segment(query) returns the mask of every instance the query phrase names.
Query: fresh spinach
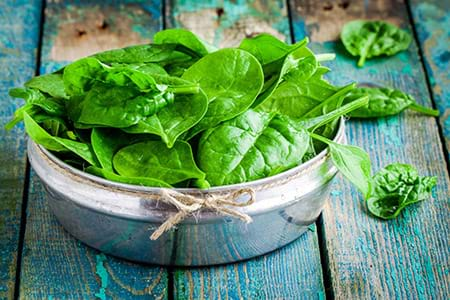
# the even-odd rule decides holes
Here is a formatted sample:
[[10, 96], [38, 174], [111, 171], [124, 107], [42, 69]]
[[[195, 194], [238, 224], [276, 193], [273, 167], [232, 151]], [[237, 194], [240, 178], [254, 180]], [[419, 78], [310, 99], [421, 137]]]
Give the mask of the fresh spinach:
[[242, 50], [229, 48], [220, 50], [207, 55], [194, 64], [183, 74], [182, 78], [191, 82], [198, 83], [207, 96], [209, 102], [207, 111], [201, 121], [190, 130], [187, 139], [192, 137], [204, 130], [215, 126], [222, 122], [230, 119], [246, 111], [253, 103], [261, 90], [263, 83], [263, 73], [260, 65], [256, 59], [249, 53]]
[[24, 122], [27, 134], [37, 143], [43, 146], [49, 150], [56, 151], [70, 151], [76, 154], [92, 165], [97, 166], [98, 164], [97, 160], [93, 151], [90, 145], [68, 139], [52, 136], [35, 122], [31, 116], [24, 112]]
[[181, 29], [167, 29], [159, 32], [155, 34], [154, 39], [154, 44], [176, 44], [181, 45], [193, 51], [200, 57], [204, 56], [208, 54], [217, 50], [214, 46], [210, 45], [206, 42], [201, 39], [193, 33], [185, 29]]
[[357, 146], [345, 145], [334, 142], [320, 135], [310, 133], [311, 137], [328, 145], [329, 152], [335, 166], [346, 178], [358, 188], [365, 197], [370, 197], [372, 188], [371, 171], [371, 163], [369, 155], [364, 150]]
[[89, 173], [105, 179], [123, 183], [128, 184], [145, 186], [154, 187], [158, 187], [171, 188], [172, 186], [163, 181], [157, 179], [145, 177], [129, 177], [118, 175], [110, 171], [100, 168], [92, 166], [88, 166], [85, 171]]
[[146, 177], [156, 179], [170, 184], [174, 184], [189, 179], [202, 179], [206, 175], [196, 166], [190, 145], [182, 141], [175, 143], [173, 147], [169, 149], [163, 142], [150, 140], [133, 144], [120, 149], [113, 157], [113, 165], [118, 174], [127, 177]]
[[[35, 77], [27, 82], [24, 88], [11, 89], [10, 96], [25, 99], [25, 104], [16, 111], [13, 120], [5, 126], [10, 128], [22, 120], [31, 139], [56, 154], [62, 160], [90, 173], [108, 180], [130, 184], [158, 187], [197, 187], [205, 189], [215, 186], [246, 182], [274, 175], [294, 167], [310, 159], [327, 146], [333, 163], [366, 197], [369, 209], [374, 215], [383, 218], [394, 218], [406, 205], [425, 199], [435, 184], [435, 177], [418, 177], [416, 171], [405, 165], [388, 166], [371, 178], [369, 156], [361, 149], [354, 146], [342, 145], [332, 141], [342, 116], [365, 118], [392, 115], [408, 108], [430, 115], [438, 115], [436, 111], [418, 105], [411, 96], [393, 89], [355, 89], [354, 82], [340, 88], [323, 79], [329, 69], [321, 65], [321, 61], [333, 59], [334, 54], [316, 54], [307, 48], [307, 38], [291, 46], [267, 34], [243, 40], [239, 48], [217, 50], [186, 29], [170, 29], [155, 34], [154, 43], [106, 51], [75, 61], [56, 72]], [[368, 58], [383, 54], [391, 55], [408, 47], [410, 35], [385, 22], [354, 22], [347, 25], [342, 34], [342, 40], [352, 54], [361, 56], [360, 65]]]
[[388, 88], [358, 88], [349, 92], [344, 101], [349, 102], [354, 99], [367, 95], [369, 98], [369, 102], [366, 107], [362, 107], [350, 113], [348, 116], [358, 118], [374, 118], [395, 115], [408, 108], [421, 113], [432, 116], [439, 116], [439, 111], [422, 106], [416, 103], [415, 99], [410, 95], [399, 90]]
[[404, 208], [409, 205], [429, 198], [431, 192], [437, 181], [436, 177], [425, 176], [421, 177], [413, 166], [399, 163], [395, 163], [387, 166], [376, 173], [373, 177], [373, 193], [367, 200], [367, 206], [369, 211], [375, 216], [384, 219], [391, 219], [397, 217]]
[[369, 21], [357, 20], [347, 23], [343, 28], [341, 34], [341, 39], [345, 47], [350, 54], [354, 56], [359, 56], [358, 65], [361, 68], [364, 64], [366, 59], [382, 55], [393, 55], [408, 48], [412, 40], [411, 34], [387, 22], [381, 21]]
[[170, 149], [179, 137], [186, 132], [201, 120], [207, 111], [208, 105], [208, 100], [206, 96], [203, 92], [199, 93], [194, 95], [176, 95], [175, 98], [174, 103], [163, 109], [151, 116], [142, 119], [134, 126], [123, 128], [124, 131], [131, 133], [148, 133], [155, 134], [161, 137]]
[[197, 159], [199, 166], [206, 174], [206, 181], [212, 186], [225, 185], [254, 180], [274, 175], [297, 165], [301, 162], [309, 146], [309, 131], [321, 126], [366, 103], [368, 97], [364, 97], [338, 109], [336, 112], [332, 112], [319, 118], [302, 120], [294, 119], [272, 112], [251, 109], [229, 121], [225, 122], [214, 128], [207, 130], [202, 136], [200, 140]]

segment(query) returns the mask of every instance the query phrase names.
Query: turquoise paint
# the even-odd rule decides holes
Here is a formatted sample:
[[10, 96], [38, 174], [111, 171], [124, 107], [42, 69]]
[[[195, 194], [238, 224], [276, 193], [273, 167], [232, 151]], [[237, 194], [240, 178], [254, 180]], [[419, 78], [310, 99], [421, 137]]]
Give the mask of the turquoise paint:
[[399, 147], [403, 144], [401, 140], [399, 125], [399, 117], [397, 116], [390, 116], [392, 117], [381, 118], [377, 119], [377, 129], [382, 133], [384, 137], [385, 143], [390, 144], [394, 146]]
[[106, 300], [106, 289], [108, 285], [108, 278], [109, 276], [107, 271], [105, 267], [104, 266], [105, 261], [107, 260], [105, 255], [102, 253], [96, 255], [96, 273], [99, 277], [100, 278], [101, 286], [99, 290], [95, 295], [97, 297], [102, 300]]
[[339, 197], [342, 196], [342, 191], [338, 190], [333, 190], [330, 192], [331, 196], [335, 197]]

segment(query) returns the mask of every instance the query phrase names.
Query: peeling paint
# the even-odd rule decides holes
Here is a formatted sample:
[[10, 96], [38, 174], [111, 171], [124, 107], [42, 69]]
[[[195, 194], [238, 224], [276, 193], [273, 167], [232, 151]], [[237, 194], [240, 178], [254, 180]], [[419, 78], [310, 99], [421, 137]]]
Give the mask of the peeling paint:
[[99, 290], [95, 295], [98, 298], [102, 300], [106, 300], [106, 289], [108, 285], [108, 273], [103, 263], [107, 260], [105, 255], [102, 253], [96, 255], [96, 264], [95, 271], [96, 273], [99, 277], [101, 286]]

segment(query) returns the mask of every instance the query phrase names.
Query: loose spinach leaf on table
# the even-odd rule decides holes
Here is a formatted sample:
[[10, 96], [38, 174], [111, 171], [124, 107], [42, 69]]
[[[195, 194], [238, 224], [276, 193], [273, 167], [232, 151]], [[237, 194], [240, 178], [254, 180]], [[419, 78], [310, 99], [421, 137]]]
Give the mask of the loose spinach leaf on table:
[[359, 56], [358, 65], [361, 68], [364, 64], [366, 59], [382, 55], [393, 55], [408, 48], [412, 40], [411, 34], [387, 22], [381, 21], [369, 21], [357, 20], [347, 23], [343, 28], [341, 34], [341, 39], [348, 52], [354, 56]]
[[424, 200], [429, 197], [432, 189], [436, 184], [436, 177], [431, 177], [427, 176], [421, 177], [413, 166], [399, 163], [395, 163], [387, 166], [376, 173], [373, 178], [373, 193], [367, 200], [367, 206], [369, 211], [375, 216], [384, 219], [391, 219], [397, 217], [404, 208], [409, 205]]
[[345, 98], [344, 102], [348, 102], [360, 97], [367, 95], [369, 98], [369, 102], [366, 107], [362, 107], [350, 113], [349, 116], [359, 118], [374, 118], [395, 115], [408, 108], [421, 113], [432, 116], [439, 116], [439, 111], [419, 105], [412, 96], [399, 90], [387, 88], [358, 88], [351, 91]]
[[208, 128], [215, 126], [221, 122], [228, 120], [246, 111], [253, 103], [261, 89], [263, 84], [263, 75], [261, 67], [257, 60], [253, 56], [247, 52], [242, 50], [229, 48], [220, 50], [207, 55], [198, 61], [193, 65], [183, 74], [182, 78], [191, 82], [198, 83], [207, 96], [209, 102], [207, 111], [203, 119], [188, 132], [187, 140], [200, 132]]
[[202, 179], [206, 175], [196, 166], [190, 145], [186, 142], [180, 141], [174, 144], [172, 148], [168, 149], [166, 145], [161, 141], [146, 141], [133, 144], [120, 149], [113, 157], [113, 165], [115, 170], [120, 175], [128, 177], [147, 177], [166, 182], [169, 184], [175, 184], [188, 179]]

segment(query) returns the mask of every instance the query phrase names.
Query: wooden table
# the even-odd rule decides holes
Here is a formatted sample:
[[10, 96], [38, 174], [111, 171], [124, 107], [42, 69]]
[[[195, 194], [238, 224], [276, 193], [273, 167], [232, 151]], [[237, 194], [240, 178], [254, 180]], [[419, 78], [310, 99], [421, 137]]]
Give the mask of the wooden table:
[[[342, 299], [446, 299], [450, 298], [449, 275], [449, 196], [448, 151], [450, 144], [449, 53], [450, 1], [353, 1], [344, 0], [325, 2], [308, 0], [200, 1], [178, 0], [74, 1], [0, 0], [0, 177], [0, 251], [0, 298], [44, 299], [89, 298], [113, 299], [140, 298], [277, 299], [322, 299], [326, 297]], [[320, 219], [305, 235], [283, 249], [261, 257], [240, 263], [207, 268], [167, 268], [136, 264], [107, 256], [80, 243], [65, 232], [50, 213], [45, 202], [43, 188], [26, 161], [24, 129], [22, 125], [7, 133], [2, 129], [20, 103], [7, 95], [8, 89], [21, 84], [35, 74], [50, 72], [70, 61], [97, 51], [150, 41], [156, 31], [170, 27], [185, 27], [220, 46], [234, 46], [243, 37], [259, 32], [268, 32], [289, 42], [310, 36], [315, 52], [336, 52], [338, 58], [328, 65], [333, 69], [328, 78], [338, 84], [356, 81], [394, 87], [412, 93], [421, 104], [438, 107], [442, 116], [437, 119], [409, 112], [393, 117], [369, 121], [350, 121], [348, 128], [349, 142], [363, 147], [370, 153], [375, 170], [391, 162], [399, 161], [416, 165], [423, 175], [438, 175], [438, 184], [431, 199], [409, 208], [398, 219], [386, 222], [369, 217], [361, 195], [343, 179], [335, 180], [329, 201]], [[393, 57], [369, 60], [363, 69], [356, 68], [355, 59], [348, 56], [337, 38], [343, 24], [356, 18], [389, 20], [411, 32], [416, 38], [408, 50]]]

